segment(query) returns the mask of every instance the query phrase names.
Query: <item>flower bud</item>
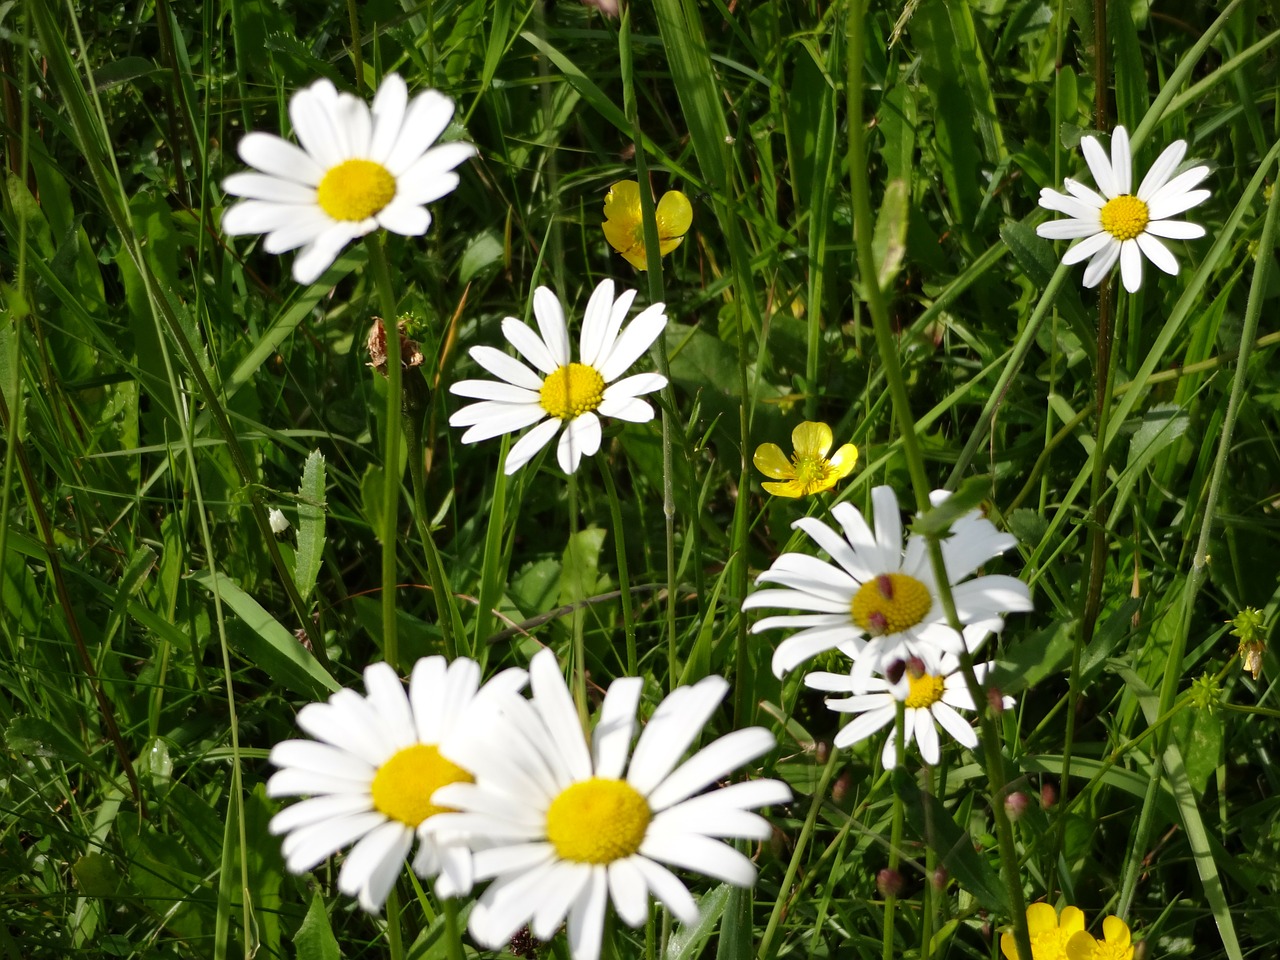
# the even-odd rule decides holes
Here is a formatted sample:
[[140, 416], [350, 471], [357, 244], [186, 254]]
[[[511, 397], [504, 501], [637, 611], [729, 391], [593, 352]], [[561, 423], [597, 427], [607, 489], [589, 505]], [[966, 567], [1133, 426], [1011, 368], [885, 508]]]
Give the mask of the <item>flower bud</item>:
[[1021, 791], [1015, 791], [1010, 793], [1005, 797], [1004, 806], [1007, 815], [1011, 821], [1016, 822], [1026, 811], [1029, 803], [1027, 795]]
[[876, 878], [877, 889], [881, 896], [886, 898], [899, 896], [902, 891], [904, 884], [902, 875], [896, 870], [885, 868], [879, 871]]

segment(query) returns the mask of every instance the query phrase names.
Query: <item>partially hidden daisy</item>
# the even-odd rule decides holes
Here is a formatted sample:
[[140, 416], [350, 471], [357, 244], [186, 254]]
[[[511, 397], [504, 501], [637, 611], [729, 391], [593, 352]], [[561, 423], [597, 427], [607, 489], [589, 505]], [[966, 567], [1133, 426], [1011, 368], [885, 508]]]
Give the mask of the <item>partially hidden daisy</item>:
[[267, 782], [268, 796], [309, 796], [278, 813], [269, 824], [271, 834], [286, 834], [281, 847], [289, 870], [303, 874], [342, 848], [354, 844], [338, 875], [339, 891], [356, 898], [365, 911], [379, 911], [404, 864], [416, 834], [420, 842], [413, 866], [420, 875], [435, 878], [436, 893], [444, 898], [468, 892], [471, 885], [470, 853], [465, 847], [440, 845], [421, 828], [443, 809], [432, 802], [432, 795], [441, 785], [472, 780], [464, 754], [452, 747], [448, 759], [441, 753], [458, 734], [475, 726], [496, 694], [514, 695], [526, 682], [525, 670], [507, 669], [481, 687], [479, 664], [464, 658], [448, 663], [439, 656], [420, 659], [413, 669], [408, 696], [394, 670], [384, 662], [365, 669], [366, 696], [344, 688], [324, 702], [305, 705], [297, 716], [298, 727], [315, 738], [283, 741], [271, 750], [270, 761], [280, 768]]
[[427, 829], [443, 840], [471, 843], [476, 881], [493, 878], [470, 912], [469, 930], [478, 943], [500, 948], [526, 923], [535, 937], [549, 940], [566, 917], [573, 960], [597, 960], [608, 901], [633, 929], [648, 919], [650, 893], [686, 925], [698, 920], [697, 904], [685, 886], [664, 864], [687, 868], [742, 887], [753, 885], [756, 873], [751, 861], [721, 838], [767, 839], [772, 828], [754, 809], [790, 799], [788, 786], [773, 779], [748, 780], [701, 792], [774, 747], [773, 735], [759, 726], [737, 730], [717, 739], [680, 763], [729, 688], [727, 682], [715, 676], [674, 691], [661, 702], [631, 750], [643, 679], [621, 677], [609, 686], [594, 730], [588, 741], [553, 653], [542, 650], [530, 665], [531, 700], [514, 695], [476, 734], [485, 747], [473, 749], [475, 783], [455, 783], [438, 790], [432, 801], [458, 810], [431, 819]]
[[[979, 740], [970, 722], [961, 716], [956, 710], [976, 710], [958, 659], [954, 654], [925, 651], [924, 656], [909, 658], [898, 683], [878, 676], [860, 682], [849, 674], [814, 672], [805, 676], [805, 685], [818, 690], [850, 694], [843, 698], [828, 698], [825, 703], [833, 711], [857, 715], [837, 733], [834, 743], [837, 748], [852, 746], [895, 721], [898, 702], [904, 705], [904, 731], [905, 747], [915, 740], [925, 763], [938, 764], [940, 753], [937, 726], [941, 726], [955, 741], [973, 751]], [[901, 746], [895, 732], [891, 731], [882, 750], [882, 763], [886, 768], [895, 767]], [[978, 682], [982, 682], [992, 664], [978, 664], [974, 668]], [[1003, 706], [1008, 709], [1015, 704], [1011, 697], [1003, 697]]]
[[850, 474], [857, 462], [858, 450], [852, 443], [843, 444], [831, 457], [827, 456], [834, 442], [832, 430], [825, 422], [803, 421], [792, 432], [793, 453], [789, 459], [777, 444], [765, 443], [756, 448], [753, 459], [756, 469], [778, 482], [762, 482], [763, 488], [772, 495], [797, 498], [832, 489], [837, 482]]
[[667, 379], [656, 373], [640, 373], [618, 380], [660, 336], [668, 321], [661, 302], [648, 307], [622, 328], [636, 291], [627, 290], [615, 299], [613, 280], [604, 280], [596, 287], [587, 304], [579, 343], [578, 360], [573, 360], [563, 309], [554, 292], [543, 286], [534, 292], [533, 307], [540, 334], [513, 316], [502, 320], [502, 331], [507, 340], [534, 369], [489, 345], [470, 348], [470, 357], [499, 380], [464, 380], [451, 385], [451, 393], [480, 400], [452, 414], [450, 425], [468, 427], [460, 441], [473, 443], [534, 426], [509, 449], [504, 469], [508, 475], [522, 467], [563, 428], [557, 448], [557, 461], [566, 474], [575, 472], [582, 457], [596, 454], [602, 438], [601, 416], [642, 423], [654, 418], [653, 407], [639, 397], [665, 387]]
[[1066, 945], [1066, 960], [1132, 960], [1135, 950], [1132, 942], [1130, 929], [1123, 920], [1115, 916], [1107, 916], [1103, 922], [1103, 940], [1098, 940], [1086, 931], [1081, 930], [1072, 934]]
[[1167, 219], [1198, 205], [1210, 196], [1209, 190], [1192, 189], [1210, 173], [1209, 166], [1197, 166], [1174, 176], [1186, 153], [1187, 143], [1179, 139], [1165, 149], [1144, 177], [1136, 192], [1132, 192], [1132, 159], [1127, 132], [1121, 125], [1112, 133], [1110, 161], [1095, 137], [1085, 135], [1080, 142], [1089, 168], [1101, 194], [1068, 177], [1064, 182], [1067, 195], [1046, 187], [1041, 190], [1039, 205], [1068, 215], [1069, 219], [1046, 222], [1037, 226], [1037, 234], [1043, 238], [1076, 240], [1063, 257], [1063, 263], [1072, 264], [1089, 259], [1083, 278], [1085, 287], [1095, 287], [1119, 260], [1123, 285], [1131, 293], [1141, 288], [1143, 255], [1165, 273], [1176, 276], [1179, 269], [1178, 261], [1160, 238], [1179, 240], [1199, 238], [1206, 233], [1202, 225]]
[[[831, 509], [842, 530], [838, 532], [814, 517], [801, 518], [794, 523], [834, 560], [831, 564], [802, 553], [785, 553], [757, 578], [757, 583], [778, 583], [783, 588], [758, 590], [743, 601], [743, 610], [770, 607], [807, 611], [803, 614], [765, 617], [752, 627], [752, 633], [778, 628], [802, 628], [779, 644], [772, 658], [773, 671], [779, 677], [806, 660], [836, 647], [854, 659], [852, 674], [860, 683], [894, 662], [930, 651], [959, 653], [965, 641], [948, 623], [936, 587], [924, 537], [912, 534], [904, 546], [898, 503], [892, 488], [883, 485], [872, 490], [874, 533], [859, 510], [844, 502]], [[986, 575], [967, 579], [983, 564], [1017, 543], [974, 509], [956, 520], [941, 547], [960, 624], [993, 633], [1003, 628], [1001, 614], [1032, 609], [1028, 587], [1010, 575]], [[945, 490], [930, 494], [935, 506], [950, 496]]]
[[238, 142], [239, 157], [256, 170], [229, 175], [222, 186], [228, 193], [245, 198], [225, 211], [221, 226], [228, 235], [266, 234], [262, 247], [273, 255], [301, 248], [293, 264], [293, 277], [298, 283], [311, 284], [328, 268], [347, 243], [380, 227], [405, 236], [425, 235], [433, 219], [424, 206], [453, 191], [460, 179], [453, 169], [476, 153], [475, 146], [461, 141], [434, 145], [453, 117], [454, 102], [436, 90], [426, 90], [409, 101], [405, 81], [394, 73], [384, 78], [370, 107], [354, 95], [339, 92], [324, 78], [292, 95], [289, 113], [300, 147], [272, 134], [250, 131]]
[[[648, 268], [641, 209], [639, 184], [635, 181], [620, 181], [612, 186], [606, 196], [603, 211], [605, 218], [603, 229], [606, 239], [632, 266], [642, 271]], [[692, 222], [692, 207], [686, 195], [676, 189], [665, 193], [658, 203], [655, 212], [660, 255], [665, 256], [680, 245]]]
[[[1072, 906], [1064, 907], [1060, 915], [1049, 903], [1040, 902], [1029, 905], [1025, 910], [1033, 957], [1029, 960], [1067, 960], [1067, 944], [1074, 935], [1085, 931], [1085, 915], [1079, 908]], [[1007, 960], [1020, 960], [1014, 934], [1006, 931], [1001, 937], [1001, 952]]]

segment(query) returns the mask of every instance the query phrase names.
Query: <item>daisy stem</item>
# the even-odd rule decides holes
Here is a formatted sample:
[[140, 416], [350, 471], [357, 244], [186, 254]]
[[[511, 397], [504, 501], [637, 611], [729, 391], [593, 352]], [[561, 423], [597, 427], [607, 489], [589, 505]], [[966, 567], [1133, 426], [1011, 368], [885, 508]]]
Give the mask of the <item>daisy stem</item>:
[[[873, 223], [862, 117], [862, 91], [866, 0], [850, 0], [846, 19], [849, 64], [846, 96], [848, 105], [848, 157], [854, 213], [855, 242], [860, 273], [881, 362], [901, 432], [902, 446], [920, 515], [931, 510], [930, 487], [908, 395], [883, 291], [879, 285], [873, 246]], [[980, 736], [991, 795], [991, 808], [1019, 956], [1032, 957], [1017, 851], [1003, 801], [1006, 784], [999, 732], [991, 711], [980, 709], [985, 696], [974, 670], [972, 657], [967, 645], [962, 641], [958, 656], [970, 695], [979, 709]], [[941, 604], [950, 627], [963, 637], [939, 540], [936, 534], [925, 537]]]
[[621, 512], [621, 508], [611, 471], [602, 465], [600, 470], [609, 502], [611, 517], [614, 529], [614, 540], [625, 638], [627, 671], [629, 676], [638, 676], [637, 648], [630, 578], [626, 555], [625, 529]]
[[386, 901], [386, 934], [388, 946], [388, 953], [390, 960], [403, 960], [404, 954], [403, 940], [401, 926], [401, 912], [398, 892], [393, 884]]
[[[635, 92], [630, 22], [630, 4], [623, 7], [619, 28], [619, 55], [623, 86], [624, 112], [632, 128], [642, 228], [645, 246], [649, 303], [665, 302], [665, 294], [658, 229], [643, 140], [638, 118], [638, 108]], [[674, 530], [675, 520], [672, 427], [672, 418], [676, 409], [665, 336], [659, 336], [654, 346], [659, 373], [668, 380], [662, 394], [661, 423], [663, 462], [663, 509], [665, 522], [667, 583], [666, 613], [668, 645], [669, 690], [674, 690], [679, 680], [677, 632], [676, 623], [677, 572]]]
[[829, 784], [838, 765], [838, 750], [833, 746], [829, 746], [828, 755], [804, 823], [798, 837], [779, 890], [779, 896], [775, 902], [761, 940], [757, 960], [769, 960], [771, 944], [784, 909], [791, 900], [790, 894], [800, 865], [803, 859], [820, 810], [826, 798]]
[[386, 406], [384, 424], [384, 481], [380, 536], [382, 569], [381, 587], [384, 660], [399, 671], [396, 611], [398, 501], [400, 489], [400, 450], [402, 371], [401, 349], [396, 312], [397, 303], [383, 245], [377, 231], [366, 236], [366, 247], [386, 333]]
[[[577, 595], [575, 590], [572, 618], [573, 670], [573, 693], [583, 731], [588, 730], [588, 715], [586, 689], [586, 673], [582, 599], [586, 597]], [[578, 556], [577, 534], [578, 530], [578, 494], [576, 480], [576, 473], [569, 473], [568, 478], [569, 523], [570, 527], [569, 549], [566, 553], [566, 558]], [[575, 578], [580, 585], [581, 578]]]
[[[901, 792], [893, 790], [891, 830], [889, 848], [888, 871], [892, 876], [898, 873], [903, 836], [904, 808]], [[896, 881], [894, 877], [885, 894], [882, 934], [882, 960], [893, 960], [895, 955], [894, 936], [894, 918], [897, 898]], [[907, 776], [904, 766], [906, 736], [905, 702], [895, 699], [894, 735], [896, 746], [894, 779]]]
[[[1096, 374], [1100, 381], [1096, 404], [1096, 423], [1090, 492], [1091, 501], [1087, 574], [1079, 629], [1072, 652], [1059, 792], [1061, 814], [1056, 825], [1053, 862], [1058, 863], [1065, 840], [1067, 817], [1065, 813], [1070, 794], [1070, 778], [1079, 691], [1080, 665], [1083, 651], [1092, 641], [1101, 608], [1102, 587], [1108, 549], [1107, 531], [1108, 511], [1104, 501], [1106, 491], [1107, 441], [1117, 353], [1114, 349], [1111, 286], [1109, 279], [1104, 279], [1100, 287], [1096, 355]], [[1050, 898], [1055, 888], [1055, 873], [1051, 872], [1047, 882]]]
[[463, 951], [459, 924], [457, 898], [443, 898], [440, 903], [445, 921], [445, 942], [448, 960], [463, 960]]

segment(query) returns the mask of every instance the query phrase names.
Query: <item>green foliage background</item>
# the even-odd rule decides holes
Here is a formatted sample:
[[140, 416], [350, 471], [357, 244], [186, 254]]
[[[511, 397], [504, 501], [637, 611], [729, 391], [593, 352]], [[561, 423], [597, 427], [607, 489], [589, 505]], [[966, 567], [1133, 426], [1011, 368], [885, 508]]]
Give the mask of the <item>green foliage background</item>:
[[[578, 603], [593, 685], [637, 669], [649, 678], [646, 711], [671, 683], [724, 672], [737, 691], [714, 725], [771, 724], [780, 746], [761, 768], [793, 785], [752, 898], [702, 882], [705, 925], [673, 935], [670, 957], [882, 956], [992, 957], [1009, 918], [982, 767], [954, 748], [930, 776], [880, 770], [878, 739], [824, 762], [837, 719], [793, 676], [780, 685], [767, 669], [776, 636], [748, 636], [739, 607], [750, 579], [790, 545], [794, 518], [825, 514], [831, 500], [770, 501], [748, 463], [755, 444], [786, 441], [800, 418], [822, 418], [861, 448], [860, 470], [836, 493], [862, 507], [882, 482], [909, 504], [907, 468], [853, 246], [852, 178], [867, 177], [875, 210], [874, 247], [932, 485], [973, 490], [1020, 548], [989, 568], [1030, 582], [1037, 611], [1009, 619], [995, 683], [1020, 704], [999, 718], [1011, 788], [1031, 798], [1015, 829], [1024, 895], [1125, 915], [1148, 956], [1266, 956], [1279, 940], [1275, 657], [1257, 682], [1240, 670], [1226, 622], [1246, 605], [1263, 609], [1268, 637], [1276, 608], [1279, 385], [1273, 248], [1259, 246], [1277, 154], [1277, 12], [1271, 3], [1161, 3], [924, 0], [866, 11], [862, 104], [849, 103], [849, 3], [661, 0], [631, 6], [624, 27], [574, 0], [442, 0], [359, 3], [357, 46], [347, 8], [338, 3], [24, 1], [0, 5], [5, 164], [0, 362], [4, 441], [0, 539], [0, 956], [383, 956], [381, 924], [335, 892], [332, 864], [301, 878], [284, 873], [263, 787], [270, 745], [295, 734], [293, 714], [381, 658], [379, 554], [385, 398], [363, 348], [376, 303], [363, 245], [350, 246], [320, 284], [300, 290], [282, 259], [218, 232], [236, 142], [249, 128], [284, 133], [289, 95], [321, 76], [368, 91], [389, 71], [458, 100], [454, 129], [480, 148], [425, 239], [386, 238], [401, 308], [423, 325], [427, 481], [425, 511], [445, 561], [461, 650], [496, 670], [546, 645], [568, 650]], [[614, 427], [571, 490], [548, 459], [503, 480], [497, 441], [464, 448], [448, 427], [449, 383], [476, 373], [465, 347], [498, 343], [501, 318], [526, 315], [535, 285], [558, 291], [573, 325], [602, 277], [667, 303], [674, 521], [667, 539], [660, 425]], [[1113, 295], [1115, 390], [1105, 469], [1095, 476], [1098, 298], [1035, 232], [1038, 190], [1083, 175], [1079, 136], [1122, 123], [1134, 132], [1139, 171], [1176, 137], [1212, 169], [1210, 201], [1190, 213], [1209, 236], [1178, 245], [1179, 277], [1149, 270], [1139, 295]], [[611, 183], [637, 177], [637, 145], [656, 193], [677, 187], [694, 199], [694, 228], [656, 277], [639, 275], [604, 243], [600, 207]], [[396, 599], [402, 663], [444, 647], [406, 483]], [[445, 955], [439, 905], [406, 877], [401, 883], [407, 956]], [[904, 893], [887, 939], [875, 874], [885, 865], [895, 802], [905, 812]], [[1082, 630], [1090, 526], [1100, 504], [1108, 525], [1096, 629]], [[1079, 653], [1070, 803], [1042, 803], [1042, 789], [1060, 790], [1073, 650]], [[653, 957], [656, 938], [616, 927], [619, 955]], [[262, 505], [283, 507], [295, 530], [275, 541], [261, 524]], [[1249, 363], [1237, 364], [1250, 311], [1262, 318]], [[849, 124], [866, 122], [866, 156], [850, 155]], [[1167, 743], [1161, 780], [1151, 788], [1155, 745]], [[1227, 416], [1234, 382], [1245, 400]]]

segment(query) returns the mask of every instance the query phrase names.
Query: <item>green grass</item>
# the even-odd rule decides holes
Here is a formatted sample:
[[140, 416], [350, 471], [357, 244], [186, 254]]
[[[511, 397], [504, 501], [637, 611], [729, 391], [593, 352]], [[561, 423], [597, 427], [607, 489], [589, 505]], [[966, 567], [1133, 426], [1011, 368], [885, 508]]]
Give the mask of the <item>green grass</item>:
[[[550, 645], [566, 664], [581, 649], [592, 702], [615, 676], [646, 676], [645, 715], [668, 688], [719, 672], [735, 687], [712, 728], [766, 724], [779, 740], [756, 772], [788, 781], [795, 801], [770, 811], [774, 840], [750, 851], [761, 875], [751, 894], [691, 879], [705, 915], [699, 927], [611, 925], [612, 956], [673, 958], [994, 957], [1020, 903], [1044, 899], [1126, 919], [1149, 957], [1268, 957], [1280, 938], [1274, 655], [1256, 680], [1242, 670], [1227, 622], [1248, 605], [1264, 612], [1263, 640], [1276, 622], [1280, 459], [1273, 184], [1280, 150], [1275, 9], [1249, 0], [1227, 6], [1005, 2], [883, 5], [655, 0], [610, 20], [575, 0], [358, 4], [358, 43], [344, 4], [115, 4], [23, 0], [0, 11], [5, 164], [0, 341], [4, 484], [0, 494], [0, 957], [445, 957], [451, 950], [442, 906], [405, 871], [391, 928], [338, 893], [333, 861], [300, 878], [287, 873], [266, 823], [282, 804], [265, 796], [269, 747], [296, 734], [296, 710], [360, 679], [365, 664], [448, 651], [477, 658], [490, 675]], [[846, 499], [865, 510], [872, 487], [889, 483], [905, 507], [939, 486], [973, 497], [1020, 545], [988, 568], [1030, 583], [1036, 611], [1008, 618], [994, 682], [1018, 707], [983, 722], [985, 752], [945, 748], [940, 766], [880, 769], [882, 736], [832, 755], [837, 719], [794, 673], [780, 684], [768, 669], [778, 632], [752, 635], [740, 607], [756, 576], [785, 550], [815, 551], [790, 523]], [[223, 177], [243, 167], [233, 147], [248, 129], [285, 133], [289, 96], [322, 75], [365, 95], [390, 71], [457, 100], [456, 136], [479, 146], [425, 238], [383, 237], [389, 285], [379, 290], [377, 249], [352, 244], [321, 283], [302, 289], [256, 239], [222, 235]], [[568, 484], [549, 455], [504, 478], [501, 441], [461, 446], [447, 384], [479, 373], [466, 348], [499, 342], [502, 317], [529, 317], [534, 287], [553, 287], [575, 328], [591, 289], [606, 276], [668, 306], [669, 332], [646, 369], [670, 369], [655, 423], [607, 427], [603, 447]], [[1134, 296], [1113, 279], [1105, 304], [1036, 232], [1039, 190], [1087, 174], [1078, 139], [1127, 125], [1140, 172], [1175, 138], [1211, 168], [1211, 199], [1188, 214], [1208, 236], [1176, 244], [1177, 278], [1150, 269]], [[694, 229], [660, 267], [640, 275], [605, 244], [600, 208], [612, 182], [644, 178], [693, 199]], [[859, 469], [833, 493], [791, 502], [764, 495], [750, 455], [806, 418], [823, 419], [861, 450]], [[366, 364], [366, 330], [391, 305], [421, 322], [425, 363], [404, 373], [422, 395], [423, 488], [384, 455], [398, 400]], [[877, 892], [876, 873], [892, 864], [906, 877], [900, 898]], [[267, 508], [282, 507], [294, 527], [277, 539], [266, 524]], [[1030, 799], [1015, 823], [1003, 816], [1008, 790]], [[563, 936], [540, 955], [569, 957]]]

